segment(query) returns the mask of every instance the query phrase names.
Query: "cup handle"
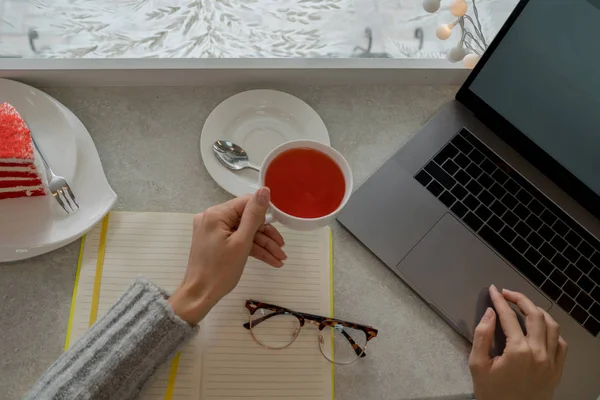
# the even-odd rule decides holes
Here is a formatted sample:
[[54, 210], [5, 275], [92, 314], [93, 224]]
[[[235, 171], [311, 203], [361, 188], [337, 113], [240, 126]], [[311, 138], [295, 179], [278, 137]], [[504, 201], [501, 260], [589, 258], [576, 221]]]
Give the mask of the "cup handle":
[[274, 222], [275, 220], [272, 214], [271, 213], [267, 213], [266, 215], [264, 224], [270, 224]]

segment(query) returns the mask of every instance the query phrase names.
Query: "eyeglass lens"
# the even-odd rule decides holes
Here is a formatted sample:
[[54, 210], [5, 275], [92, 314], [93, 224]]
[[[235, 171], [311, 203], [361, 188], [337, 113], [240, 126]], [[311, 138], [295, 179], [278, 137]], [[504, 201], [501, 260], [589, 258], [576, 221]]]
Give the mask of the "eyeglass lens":
[[276, 311], [268, 310], [260, 308], [250, 318], [250, 327], [252, 335], [257, 342], [265, 347], [276, 349], [284, 348], [293, 343], [301, 328], [299, 319], [293, 315]]
[[319, 345], [324, 356], [329, 360], [337, 364], [349, 364], [357, 360], [364, 351], [367, 342], [365, 332], [352, 328], [339, 325], [327, 326], [319, 333]]

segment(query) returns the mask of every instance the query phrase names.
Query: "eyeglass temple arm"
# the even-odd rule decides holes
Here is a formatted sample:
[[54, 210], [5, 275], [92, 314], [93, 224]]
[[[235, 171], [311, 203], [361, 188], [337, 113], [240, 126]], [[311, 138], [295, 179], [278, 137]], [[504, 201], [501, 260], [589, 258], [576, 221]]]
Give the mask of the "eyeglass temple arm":
[[350, 343], [354, 350], [358, 357], [364, 357], [367, 355], [366, 354], [363, 349], [360, 348], [360, 347], [344, 329], [343, 328], [340, 332], [343, 334]]
[[[346, 339], [347, 339], [357, 355], [357, 356], [361, 357], [365, 357], [366, 353], [360, 347], [344, 329], [339, 332], [341, 332]], [[264, 316], [257, 319], [252, 319], [252, 325], [255, 326], [268, 319], [274, 316], [279, 315], [286, 313], [283, 311], [276, 311]], [[250, 322], [248, 322], [243, 325], [246, 329], [251, 329]]]

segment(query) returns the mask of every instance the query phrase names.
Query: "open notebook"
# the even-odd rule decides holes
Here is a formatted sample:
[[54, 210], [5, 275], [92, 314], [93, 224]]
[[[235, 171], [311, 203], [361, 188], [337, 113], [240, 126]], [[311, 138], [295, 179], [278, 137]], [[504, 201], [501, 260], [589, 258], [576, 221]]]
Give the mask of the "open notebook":
[[[313, 325], [305, 326], [296, 341], [289, 348], [278, 350], [265, 349], [254, 342], [249, 333], [242, 325], [250, 319], [244, 304], [248, 298], [311, 313], [333, 317], [333, 305], [331, 251], [331, 232], [329, 228], [311, 232], [294, 232], [278, 226], [286, 241], [285, 250], [289, 257], [284, 268], [275, 269], [253, 259], [249, 259], [238, 287], [220, 302], [200, 324], [200, 334], [190, 342], [170, 361], [159, 370], [145, 389], [141, 399], [221, 400], [226, 399], [279, 399], [328, 400], [333, 399], [333, 366], [321, 354]], [[85, 236], [82, 245], [65, 348], [76, 341], [88, 328], [110, 308], [136, 277], [142, 275], [169, 291], [173, 291], [181, 281], [186, 267], [192, 231], [192, 214], [111, 212], [101, 223]]]

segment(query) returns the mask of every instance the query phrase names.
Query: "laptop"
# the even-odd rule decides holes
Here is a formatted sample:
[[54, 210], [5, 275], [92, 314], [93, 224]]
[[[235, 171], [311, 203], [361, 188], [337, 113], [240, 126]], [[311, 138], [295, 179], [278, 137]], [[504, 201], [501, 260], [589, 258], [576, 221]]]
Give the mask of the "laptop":
[[600, 0], [525, 0], [520, 2], [453, 100], [441, 109], [426, 126], [358, 189], [338, 218], [345, 227], [415, 291], [454, 329], [471, 341], [477, 322], [477, 301], [490, 284], [522, 292], [550, 313], [561, 326], [561, 333], [569, 344], [569, 354], [562, 381], [557, 391], [558, 399], [597, 399], [600, 392]]

